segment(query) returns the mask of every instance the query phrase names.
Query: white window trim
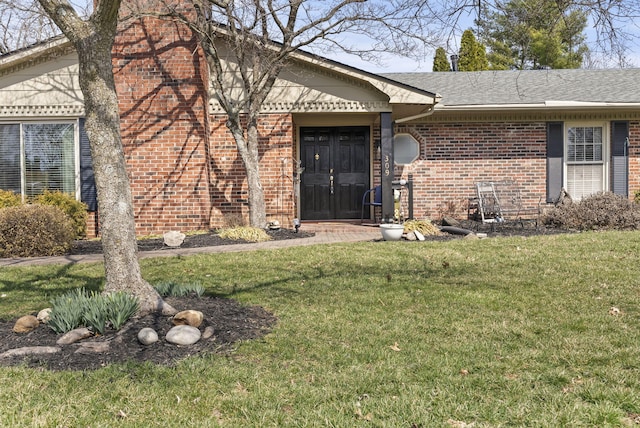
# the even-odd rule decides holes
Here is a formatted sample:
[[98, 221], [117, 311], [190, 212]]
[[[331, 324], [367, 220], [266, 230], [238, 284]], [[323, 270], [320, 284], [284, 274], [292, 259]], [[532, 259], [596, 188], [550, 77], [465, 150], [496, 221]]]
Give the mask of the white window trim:
[[563, 186], [566, 190], [568, 187], [568, 165], [580, 165], [581, 163], [573, 163], [568, 161], [569, 133], [569, 128], [582, 127], [602, 127], [602, 159], [601, 164], [603, 165], [602, 174], [603, 191], [609, 189], [610, 150], [610, 123], [605, 121], [587, 121], [583, 122], [565, 122], [563, 140], [564, 149], [563, 174]]
[[74, 124], [74, 159], [75, 163], [74, 168], [75, 196], [77, 201], [81, 201], [81, 187], [80, 164], [80, 119], [55, 119], [33, 118], [23, 118], [21, 119], [13, 119], [9, 121], [0, 121], [0, 125], [19, 125], [20, 151], [20, 168], [21, 196], [24, 203], [26, 196], [26, 164], [25, 147], [23, 127], [24, 124]]

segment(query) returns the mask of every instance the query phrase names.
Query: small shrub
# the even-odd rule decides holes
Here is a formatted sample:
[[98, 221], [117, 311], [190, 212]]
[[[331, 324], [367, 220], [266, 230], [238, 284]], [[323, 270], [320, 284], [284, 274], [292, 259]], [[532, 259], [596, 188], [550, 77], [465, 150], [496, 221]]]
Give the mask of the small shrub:
[[52, 309], [50, 314], [50, 318], [47, 325], [59, 334], [68, 332], [83, 325], [83, 315], [89, 298], [87, 292], [83, 289], [76, 289], [70, 292], [51, 300]]
[[135, 296], [122, 292], [117, 292], [106, 295], [107, 316], [107, 320], [115, 330], [119, 330], [129, 318], [137, 312], [139, 305], [137, 298]]
[[421, 233], [426, 236], [440, 235], [441, 233], [438, 227], [434, 225], [428, 220], [409, 220], [404, 223], [404, 233], [408, 233], [410, 232], [417, 231]]
[[228, 213], [223, 215], [223, 223], [225, 228], [243, 227], [248, 225], [241, 213]]
[[86, 225], [88, 216], [87, 211], [87, 205], [77, 200], [74, 195], [65, 193], [58, 191], [45, 191], [45, 192], [37, 196], [33, 199], [34, 203], [42, 205], [49, 205], [58, 207], [70, 218], [74, 229], [76, 238], [81, 238], [86, 236]]
[[218, 234], [222, 239], [239, 240], [249, 242], [262, 242], [266, 241], [271, 240], [271, 237], [267, 234], [265, 230], [259, 228], [253, 227], [234, 227], [221, 230]]
[[21, 196], [11, 191], [0, 190], [0, 209], [9, 207], [22, 205], [22, 200]]
[[24, 257], [61, 255], [67, 253], [74, 239], [74, 232], [69, 218], [58, 208], [53, 206], [31, 205], [21, 205], [0, 210], [0, 257]]
[[610, 192], [601, 192], [585, 198], [578, 202], [567, 199], [559, 205], [549, 210], [542, 219], [544, 224], [549, 226], [567, 229], [584, 231], [589, 230], [631, 230], [640, 228], [640, 206], [627, 198]]

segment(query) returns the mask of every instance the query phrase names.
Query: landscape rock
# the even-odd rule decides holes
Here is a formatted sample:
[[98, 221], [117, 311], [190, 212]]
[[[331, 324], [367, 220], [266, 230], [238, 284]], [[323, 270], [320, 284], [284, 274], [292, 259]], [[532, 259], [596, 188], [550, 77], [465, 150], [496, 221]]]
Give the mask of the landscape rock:
[[172, 343], [178, 345], [190, 345], [194, 344], [199, 341], [201, 337], [201, 333], [199, 329], [188, 325], [179, 325], [170, 329], [167, 333], [165, 338], [167, 342]]
[[39, 325], [39, 321], [35, 316], [31, 315], [27, 315], [22, 317], [17, 320], [12, 330], [16, 333], [27, 333], [36, 329]]
[[45, 324], [49, 321], [52, 308], [45, 308], [38, 312], [37, 318], [40, 322]]
[[138, 336], [137, 334], [138, 341], [144, 345], [149, 345], [154, 343], [159, 340], [158, 334], [153, 328], [145, 327], [139, 331]]
[[202, 334], [202, 339], [207, 339], [211, 338], [214, 334], [215, 330], [213, 326], [207, 326]]
[[82, 327], [70, 331], [62, 335], [56, 342], [56, 344], [62, 346], [71, 344], [84, 339], [92, 336], [92, 332], [86, 327]]
[[466, 235], [465, 235], [463, 239], [472, 240], [476, 240], [481, 238], [477, 235], [477, 234], [472, 232]]
[[36, 346], [32, 347], [24, 347], [12, 349], [0, 354], [0, 358], [8, 358], [12, 357], [29, 355], [42, 354], [50, 354], [59, 352], [62, 349], [58, 347], [46, 346]]
[[414, 230], [414, 234], [418, 241], [425, 241], [426, 239], [424, 235], [419, 231], [416, 230], [415, 232]]
[[204, 317], [202, 312], [193, 310], [186, 310], [177, 313], [174, 317], [172, 321], [174, 325], [187, 325], [198, 328], [202, 324]]
[[164, 244], [170, 247], [180, 247], [184, 241], [186, 237], [186, 235], [178, 231], [171, 231], [163, 233]]
[[417, 239], [417, 235], [416, 237], [415, 231], [410, 231], [412, 232], [408, 232], [405, 236], [405, 239], [409, 241], [416, 241]]
[[103, 353], [109, 350], [109, 342], [88, 342], [86, 343], [82, 343], [79, 347], [74, 353], [85, 354]]
[[456, 218], [448, 217], [443, 217], [442, 221], [442, 225], [444, 226], [461, 227], [462, 227], [461, 222], [455, 219]]

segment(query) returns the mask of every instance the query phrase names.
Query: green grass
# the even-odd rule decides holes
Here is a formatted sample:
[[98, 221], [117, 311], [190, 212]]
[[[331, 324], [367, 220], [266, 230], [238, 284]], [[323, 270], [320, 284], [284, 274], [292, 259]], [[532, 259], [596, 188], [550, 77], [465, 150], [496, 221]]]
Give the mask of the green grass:
[[[24, 368], [0, 368], [0, 397], [0, 426], [91, 426], [146, 427], [150, 426], [297, 427], [411, 427], [488, 426], [628, 426], [640, 411], [640, 232], [611, 232], [526, 238], [499, 238], [475, 241], [429, 242], [385, 242], [316, 246], [270, 251], [141, 260], [144, 276], [152, 283], [167, 281], [202, 283], [209, 293], [268, 308], [280, 319], [274, 331], [263, 339], [239, 344], [232, 354], [191, 357], [172, 368], [130, 363], [87, 372], [53, 372]], [[99, 290], [103, 273], [101, 265], [79, 265], [64, 267], [3, 268], [0, 277], [0, 312], [6, 320], [46, 307], [49, 298], [79, 286]], [[621, 315], [608, 314], [611, 307], [620, 308]]]

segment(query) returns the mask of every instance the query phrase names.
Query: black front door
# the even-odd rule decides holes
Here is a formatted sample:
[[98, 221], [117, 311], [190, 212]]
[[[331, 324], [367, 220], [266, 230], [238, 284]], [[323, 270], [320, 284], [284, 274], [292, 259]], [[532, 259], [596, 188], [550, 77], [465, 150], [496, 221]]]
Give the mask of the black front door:
[[301, 220], [357, 219], [361, 217], [361, 205], [363, 193], [369, 188], [369, 127], [342, 127], [340, 128], [301, 128], [301, 160], [304, 171], [301, 176]]

